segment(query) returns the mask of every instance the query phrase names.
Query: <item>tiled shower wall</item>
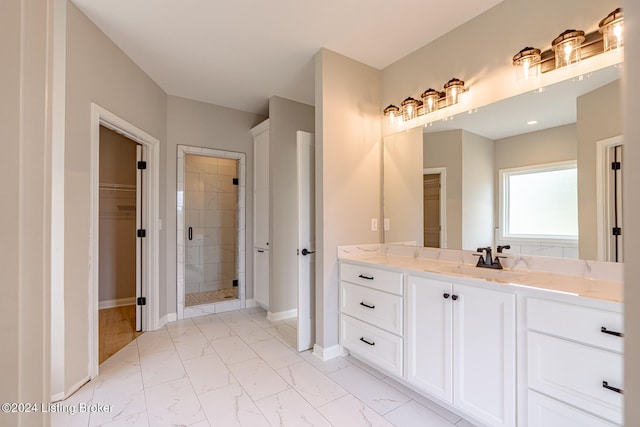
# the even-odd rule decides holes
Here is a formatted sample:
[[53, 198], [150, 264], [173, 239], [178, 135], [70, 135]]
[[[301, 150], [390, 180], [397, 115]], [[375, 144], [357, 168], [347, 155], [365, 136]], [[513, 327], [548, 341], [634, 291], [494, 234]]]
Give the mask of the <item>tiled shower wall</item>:
[[[237, 252], [237, 228], [238, 186], [233, 184], [233, 178], [237, 177], [237, 160], [193, 155], [185, 155], [185, 190], [184, 194], [185, 212], [185, 293], [191, 293], [232, 287], [232, 281], [237, 278], [236, 256]], [[192, 240], [187, 239], [189, 226], [193, 228]]]

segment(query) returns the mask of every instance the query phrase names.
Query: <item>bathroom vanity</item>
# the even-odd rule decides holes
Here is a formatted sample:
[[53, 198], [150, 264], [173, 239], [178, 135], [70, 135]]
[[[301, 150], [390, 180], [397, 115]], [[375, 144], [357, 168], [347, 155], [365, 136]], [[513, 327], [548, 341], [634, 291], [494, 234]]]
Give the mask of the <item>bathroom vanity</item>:
[[503, 260], [503, 271], [475, 267], [476, 259], [471, 251], [420, 248], [397, 245], [359, 245], [339, 248], [340, 300], [340, 344], [344, 350], [427, 396], [470, 418], [491, 426], [613, 426], [622, 424], [623, 374], [622, 265], [565, 259], [511, 255]]

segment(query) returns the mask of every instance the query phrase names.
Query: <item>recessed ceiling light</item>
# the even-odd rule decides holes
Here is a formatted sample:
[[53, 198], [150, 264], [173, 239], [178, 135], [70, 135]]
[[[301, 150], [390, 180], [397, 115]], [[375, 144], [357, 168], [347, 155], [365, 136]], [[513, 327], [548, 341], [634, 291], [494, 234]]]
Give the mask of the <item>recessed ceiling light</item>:
[[532, 121], [528, 121], [527, 124], [528, 125], [534, 125], [538, 123], [538, 121], [536, 120], [530, 120]]

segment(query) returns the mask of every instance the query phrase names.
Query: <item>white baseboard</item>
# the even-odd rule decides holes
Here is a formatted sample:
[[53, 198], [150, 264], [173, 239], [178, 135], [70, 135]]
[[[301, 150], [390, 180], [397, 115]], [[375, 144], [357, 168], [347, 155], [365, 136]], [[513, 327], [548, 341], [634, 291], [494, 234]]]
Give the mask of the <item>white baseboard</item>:
[[274, 313], [269, 311], [268, 310], [267, 316], [267, 320], [272, 321], [278, 321], [287, 319], [297, 317], [297, 309], [293, 309], [291, 310], [283, 311]]
[[103, 309], [112, 308], [131, 305], [135, 305], [136, 301], [136, 297], [127, 297], [129, 298], [124, 298], [108, 300], [99, 301], [99, 309]]
[[169, 313], [159, 319], [159, 325], [158, 329], [161, 328], [167, 324], [167, 323], [176, 321], [177, 319], [177, 313]]
[[246, 299], [245, 302], [245, 308], [250, 308], [257, 307], [260, 305], [254, 300], [256, 299]]
[[318, 345], [319, 344], [314, 344], [313, 349], [313, 354], [321, 360], [326, 361], [333, 358], [346, 355], [346, 353], [340, 345], [335, 345], [330, 347], [324, 348]]
[[66, 392], [60, 392], [55, 394], [51, 396], [51, 402], [53, 403], [65, 400], [72, 395], [83, 386], [91, 380], [91, 377], [86, 377], [74, 385]]

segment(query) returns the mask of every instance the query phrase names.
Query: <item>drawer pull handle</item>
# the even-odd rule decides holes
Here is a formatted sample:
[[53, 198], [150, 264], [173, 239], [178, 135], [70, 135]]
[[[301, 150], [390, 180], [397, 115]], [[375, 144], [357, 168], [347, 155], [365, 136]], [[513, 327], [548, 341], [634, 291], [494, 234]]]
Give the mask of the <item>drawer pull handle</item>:
[[374, 280], [374, 277], [372, 276], [368, 276], [361, 274], [357, 277], [364, 279], [370, 280]]
[[450, 296], [450, 294], [448, 293], [444, 293], [443, 296], [444, 299], [448, 299]]
[[615, 392], [620, 394], [624, 394], [624, 391], [621, 389], [615, 387], [609, 386], [607, 381], [603, 381], [602, 384], [603, 387], [607, 389]]
[[361, 337], [360, 340], [361, 341], [371, 346], [374, 346], [375, 344], [375, 342], [372, 342], [368, 341], [363, 337]]
[[601, 327], [601, 332], [606, 334], [622, 337], [624, 336], [623, 333], [614, 331], [607, 330], [607, 328], [605, 327]]
[[364, 302], [360, 302], [360, 305], [370, 309], [375, 309], [375, 305], [369, 305]]

